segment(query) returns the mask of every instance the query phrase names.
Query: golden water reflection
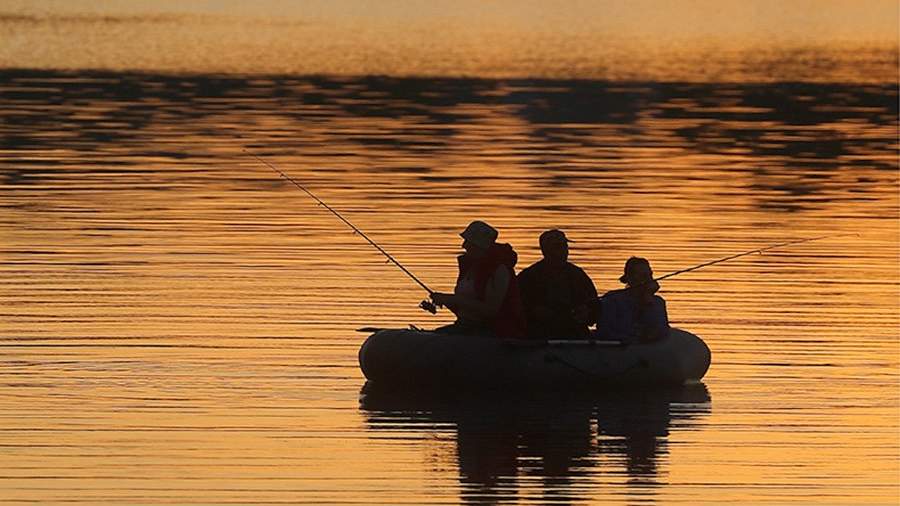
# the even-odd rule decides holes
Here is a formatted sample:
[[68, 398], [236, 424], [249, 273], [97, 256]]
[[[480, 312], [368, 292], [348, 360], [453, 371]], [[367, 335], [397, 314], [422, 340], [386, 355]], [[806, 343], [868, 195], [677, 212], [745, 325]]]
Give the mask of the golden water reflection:
[[653, 495], [653, 489], [662, 485], [659, 476], [667, 466], [669, 430], [689, 430], [696, 425], [694, 420], [710, 413], [711, 399], [704, 384], [650, 391], [576, 392], [489, 392], [484, 394], [424, 391], [379, 390], [378, 385], [366, 384], [360, 397], [367, 424], [382, 439], [402, 439], [403, 434], [414, 431], [434, 432], [435, 446], [442, 447], [447, 437], [455, 439], [455, 450], [435, 452], [437, 461], [432, 464], [440, 470], [449, 460], [459, 468], [462, 502], [474, 504], [513, 502], [517, 499], [575, 504], [589, 502], [596, 489], [611, 485], [623, 487], [626, 495]]
[[890, 0], [757, 0], [629, 1], [459, 1], [448, 3], [391, 0], [374, 3], [359, 0], [290, 2], [261, 0], [245, 5], [240, 2], [180, 2], [163, 0], [136, 2], [95, 2], [87, 0], [46, 1], [7, 0], [0, 8], [0, 63], [3, 68], [83, 69], [177, 73], [221, 73], [428, 76], [518, 77], [723, 82], [765, 82], [794, 81], [875, 83], [896, 82], [898, 75], [898, 5]]
[[[503, 501], [608, 503], [892, 503], [898, 493], [898, 296], [898, 241], [897, 90], [895, 84], [619, 83], [586, 80], [205, 76], [5, 70], [0, 129], [0, 428], [0, 496], [12, 502], [412, 504]], [[416, 310], [423, 291], [301, 193], [240, 151], [246, 145], [310, 186], [436, 290], [453, 286], [460, 231], [473, 217], [487, 220], [519, 251], [521, 268], [538, 259], [537, 237], [544, 228], [561, 227], [574, 239], [571, 258], [592, 276], [601, 292], [614, 288], [626, 257], [648, 256], [659, 274], [790, 239], [830, 234], [852, 234], [754, 255], [664, 281], [662, 289], [673, 323], [705, 338], [714, 362], [704, 381], [715, 402], [694, 414], [677, 402], [652, 404], [640, 416], [666, 419], [668, 432], [631, 440], [624, 430], [638, 426], [619, 403], [603, 406], [584, 399], [550, 419], [500, 403], [493, 418], [470, 416], [480, 410], [413, 405], [394, 410], [359, 405], [358, 326], [437, 326], [450, 320]], [[527, 428], [559, 426], [551, 441], [534, 440]], [[496, 426], [528, 415], [522, 425], [491, 439]], [[497, 447], [495, 467], [478, 451]]]

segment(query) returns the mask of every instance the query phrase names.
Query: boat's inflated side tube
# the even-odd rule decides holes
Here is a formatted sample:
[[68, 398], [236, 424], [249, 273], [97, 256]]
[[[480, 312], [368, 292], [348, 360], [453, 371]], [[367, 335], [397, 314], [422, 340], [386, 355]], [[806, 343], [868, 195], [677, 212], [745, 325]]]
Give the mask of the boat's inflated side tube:
[[623, 346], [598, 343], [569, 341], [561, 344], [521, 341], [510, 341], [487, 337], [465, 336], [413, 330], [381, 330], [371, 335], [359, 350], [360, 366], [366, 378], [374, 382], [412, 386], [423, 385], [482, 385], [511, 386], [518, 385], [578, 387], [612, 383], [637, 384], [678, 384], [700, 380], [709, 368], [711, 357], [710, 349], [700, 338], [688, 332], [673, 328], [668, 338], [658, 342]]

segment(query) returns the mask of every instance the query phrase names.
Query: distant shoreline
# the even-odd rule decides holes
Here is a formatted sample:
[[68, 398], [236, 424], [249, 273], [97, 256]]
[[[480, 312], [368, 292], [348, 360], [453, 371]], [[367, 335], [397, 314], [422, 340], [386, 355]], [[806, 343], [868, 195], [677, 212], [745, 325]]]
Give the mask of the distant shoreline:
[[662, 80], [640, 79], [610, 79], [586, 77], [506, 76], [435, 75], [419, 74], [398, 75], [373, 73], [369, 74], [287, 73], [257, 72], [216, 72], [137, 69], [9, 67], [0, 67], [0, 81], [9, 77], [36, 77], [57, 76], [108, 78], [127, 76], [143, 76], [167, 79], [172, 78], [223, 80], [295, 80], [357, 81], [361, 80], [406, 81], [489, 82], [530, 83], [541, 84], [564, 83], [593, 83], [618, 84], [631, 86], [648, 85], [709, 85], [722, 84], [745, 85], [801, 85], [846, 86], [851, 85], [896, 86], [900, 79], [900, 68], [896, 76], [880, 80], [874, 78], [862, 80], [832, 80], [820, 79], [798, 80], [734, 80], [730, 79], [714, 80]]

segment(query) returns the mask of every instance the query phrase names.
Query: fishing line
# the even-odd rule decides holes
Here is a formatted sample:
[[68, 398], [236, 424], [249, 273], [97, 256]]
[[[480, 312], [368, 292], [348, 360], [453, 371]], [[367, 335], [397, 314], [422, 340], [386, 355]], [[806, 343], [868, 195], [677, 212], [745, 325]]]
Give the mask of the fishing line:
[[[342, 215], [314, 194], [308, 189], [272, 164], [264, 159], [251, 152], [247, 149], [243, 147], [243, 151], [268, 167], [277, 173], [283, 178], [301, 190], [334, 215], [387, 258], [388, 262], [393, 263], [421, 287], [431, 296], [434, 292], [423, 282], [404, 266], [382, 247], [369, 237], [361, 230]], [[432, 307], [426, 307], [427, 301], [423, 301], [424, 302], [419, 306], [433, 313]]]
[[658, 281], [698, 269], [756, 253], [761, 254], [765, 251], [786, 246], [808, 242], [830, 238], [853, 235], [857, 236], [860, 234], [852, 233], [846, 233], [844, 234], [834, 234], [815, 237], [784, 242], [753, 250], [728, 256], [723, 258], [704, 263], [691, 267], [672, 272], [662, 276], [653, 279], [653, 281]]

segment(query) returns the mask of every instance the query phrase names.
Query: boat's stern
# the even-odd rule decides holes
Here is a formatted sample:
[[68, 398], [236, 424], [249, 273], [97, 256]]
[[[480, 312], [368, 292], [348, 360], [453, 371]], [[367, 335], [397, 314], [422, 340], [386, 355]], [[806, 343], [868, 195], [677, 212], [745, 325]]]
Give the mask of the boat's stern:
[[708, 370], [711, 364], [711, 351], [707, 344], [699, 337], [689, 332], [676, 328], [672, 328], [670, 338], [675, 349], [673, 354], [677, 359], [680, 371], [680, 375], [683, 379], [683, 383], [694, 383], [700, 381], [704, 376]]

